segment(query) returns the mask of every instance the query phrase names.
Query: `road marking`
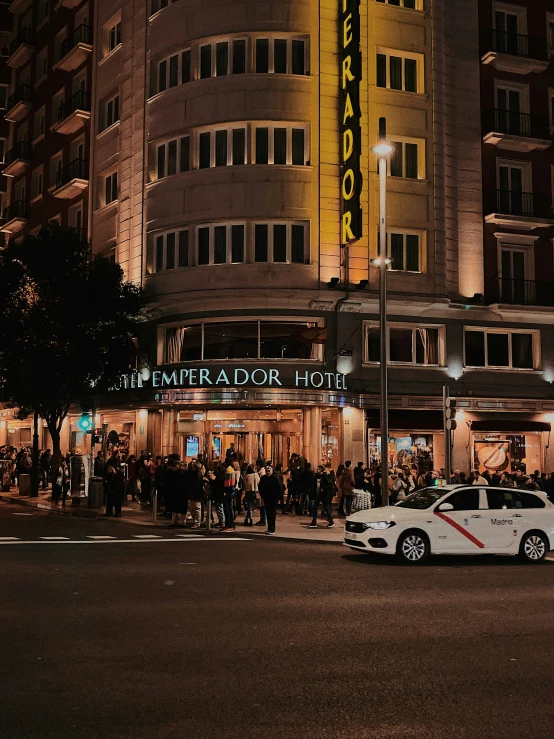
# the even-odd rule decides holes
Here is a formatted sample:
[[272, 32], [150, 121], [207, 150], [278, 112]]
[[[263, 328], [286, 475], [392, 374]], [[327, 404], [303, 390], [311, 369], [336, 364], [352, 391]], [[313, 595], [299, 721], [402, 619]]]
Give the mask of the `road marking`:
[[18, 541], [19, 539], [19, 537], [0, 537], [0, 541]]
[[88, 539], [97, 540], [110, 540], [115, 539], [118, 537], [110, 536], [87, 536]]
[[31, 513], [27, 513], [15, 512], [17, 513], [12, 513], [12, 515], [17, 516], [32, 516], [35, 514]]
[[253, 539], [239, 537], [222, 539], [196, 536], [194, 538], [188, 539], [179, 539], [175, 538], [167, 539], [122, 539], [100, 540], [92, 540], [88, 539], [82, 540], [71, 540], [67, 539], [63, 540], [52, 538], [37, 540], [27, 540], [5, 541], [0, 540], [0, 545], [4, 545], [49, 544], [57, 545], [62, 544], [101, 544], [124, 543], [189, 543], [196, 542], [215, 543], [238, 542], [251, 542]]
[[41, 538], [41, 539], [49, 541], [49, 540], [54, 541], [70, 540], [69, 539], [69, 537], [59, 536], [44, 536], [39, 538]]
[[131, 535], [135, 538], [140, 539], [158, 539], [163, 538], [159, 535], [147, 534], [149, 535]]

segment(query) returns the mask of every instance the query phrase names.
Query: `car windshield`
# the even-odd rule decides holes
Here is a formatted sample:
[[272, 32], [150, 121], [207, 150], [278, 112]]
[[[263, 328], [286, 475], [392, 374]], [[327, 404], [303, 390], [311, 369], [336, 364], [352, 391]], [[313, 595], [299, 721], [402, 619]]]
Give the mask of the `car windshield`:
[[413, 493], [404, 500], [398, 503], [396, 507], [403, 507], [413, 509], [427, 509], [445, 495], [449, 491], [436, 487], [429, 487]]

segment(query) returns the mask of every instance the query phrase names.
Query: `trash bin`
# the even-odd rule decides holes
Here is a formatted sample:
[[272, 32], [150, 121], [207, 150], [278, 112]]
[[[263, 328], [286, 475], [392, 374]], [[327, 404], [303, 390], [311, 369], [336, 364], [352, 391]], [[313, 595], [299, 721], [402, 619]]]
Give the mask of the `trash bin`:
[[19, 474], [19, 495], [26, 496], [30, 496], [31, 491], [30, 488], [30, 474]]
[[92, 476], [89, 481], [88, 507], [92, 509], [96, 508], [100, 508], [103, 506], [104, 490], [103, 478]]

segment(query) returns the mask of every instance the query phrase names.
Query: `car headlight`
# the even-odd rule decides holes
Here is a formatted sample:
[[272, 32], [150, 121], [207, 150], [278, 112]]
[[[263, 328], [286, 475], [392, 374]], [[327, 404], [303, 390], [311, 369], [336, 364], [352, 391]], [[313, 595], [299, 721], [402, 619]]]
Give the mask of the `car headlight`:
[[378, 530], [382, 530], [387, 529], [397, 524], [393, 521], [379, 521], [367, 524], [366, 523], [366, 527], [371, 529]]

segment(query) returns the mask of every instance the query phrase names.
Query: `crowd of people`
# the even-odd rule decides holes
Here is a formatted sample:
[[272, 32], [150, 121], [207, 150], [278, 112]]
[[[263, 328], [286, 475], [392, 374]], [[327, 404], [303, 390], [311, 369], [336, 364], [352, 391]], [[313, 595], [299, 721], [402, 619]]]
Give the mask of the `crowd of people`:
[[[249, 462], [243, 459], [231, 443], [223, 462], [208, 463], [200, 453], [186, 464], [178, 455], [154, 456], [143, 449], [139, 458], [114, 448], [106, 460], [101, 450], [94, 459], [93, 475], [103, 481], [106, 516], [121, 517], [122, 503], [129, 498], [144, 507], [151, 506], [155, 490], [162, 515], [171, 520], [170, 527], [185, 527], [189, 521], [193, 530], [205, 526], [208, 513], [207, 500], [211, 501], [211, 522], [225, 532], [232, 532], [243, 515], [243, 526], [265, 526], [267, 535], [275, 534], [277, 515], [310, 516], [309, 528], [317, 528], [319, 516], [327, 520], [327, 528], [334, 528], [333, 504], [338, 501], [338, 518], [351, 515], [355, 494], [366, 493], [364, 507], [377, 507], [384, 504], [394, 505], [414, 491], [437, 484], [438, 479], [446, 482], [445, 469], [419, 471], [416, 465], [391, 468], [388, 473], [385, 500], [383, 501], [380, 468], [366, 468], [361, 461], [354, 468], [351, 461], [340, 464], [335, 473], [330, 464], [313, 467], [302, 455], [293, 453], [286, 467], [261, 459]], [[477, 484], [543, 491], [554, 503], [554, 472], [549, 475], [536, 470], [531, 475], [516, 469], [512, 472], [470, 471], [454, 470], [449, 481], [454, 484]], [[74, 478], [82, 474], [83, 458], [80, 454], [61, 454], [59, 462], [55, 464], [51, 449], [46, 449], [39, 454], [39, 479], [43, 490], [52, 485], [52, 503], [65, 505]], [[32, 463], [31, 448], [0, 447], [0, 460], [10, 461], [3, 468], [8, 471], [12, 484], [17, 484], [20, 474], [30, 474]]]

